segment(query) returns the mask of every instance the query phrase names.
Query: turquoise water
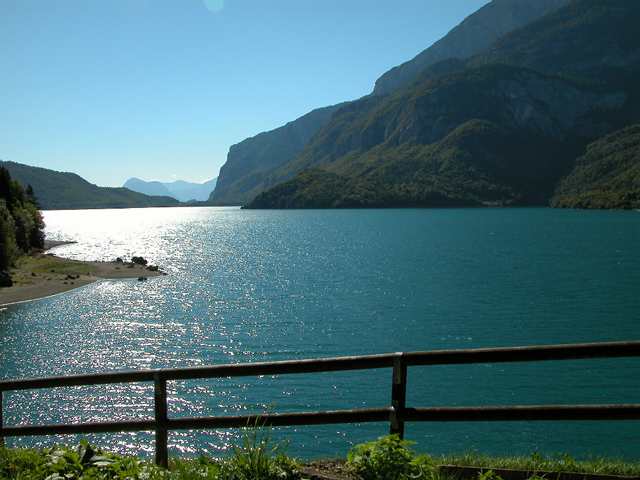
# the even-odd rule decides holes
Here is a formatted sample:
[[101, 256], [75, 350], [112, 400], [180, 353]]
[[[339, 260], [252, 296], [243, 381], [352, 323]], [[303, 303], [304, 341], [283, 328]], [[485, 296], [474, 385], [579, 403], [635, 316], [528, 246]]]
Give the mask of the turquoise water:
[[[0, 314], [0, 378], [8, 378], [162, 367], [169, 367], [433, 349], [640, 339], [640, 214], [636, 212], [592, 212], [539, 209], [475, 209], [315, 211], [247, 211], [219, 208], [46, 212], [47, 231], [51, 239], [74, 239], [80, 243], [57, 249], [59, 255], [82, 259], [112, 259], [118, 256], [143, 255], [170, 273], [142, 284], [135, 281], [103, 281], [63, 295], [11, 307]], [[526, 364], [410, 368], [408, 402], [410, 406], [563, 403], [640, 403], [640, 360], [619, 359]], [[170, 415], [187, 416], [386, 406], [389, 402], [390, 370], [170, 383]], [[567, 452], [582, 458], [592, 453], [638, 458], [640, 422], [504, 423], [409, 424], [406, 437], [418, 441], [418, 448], [434, 453], [475, 450], [493, 454]], [[11, 393], [4, 405], [7, 424], [135, 419], [152, 414], [152, 391], [146, 384]], [[274, 435], [290, 439], [290, 453], [314, 458], [345, 453], [350, 445], [385, 434], [387, 424], [279, 429]], [[178, 432], [170, 435], [171, 450], [184, 454], [221, 454], [237, 440], [238, 431], [223, 430], [210, 432]], [[143, 433], [91, 437], [100, 445], [127, 453], [152, 452], [152, 437]], [[10, 440], [19, 445], [45, 445], [63, 438]]]

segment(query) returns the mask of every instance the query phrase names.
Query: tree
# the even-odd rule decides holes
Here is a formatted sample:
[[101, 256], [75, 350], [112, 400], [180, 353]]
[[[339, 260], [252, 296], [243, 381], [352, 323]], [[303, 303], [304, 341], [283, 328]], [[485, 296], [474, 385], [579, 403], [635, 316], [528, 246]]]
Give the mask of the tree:
[[7, 169], [0, 167], [0, 273], [5, 272], [2, 278], [8, 278], [8, 270], [19, 256], [30, 253], [34, 249], [40, 249], [44, 247], [44, 222], [35, 202], [35, 195], [33, 189], [29, 186], [26, 191], [20, 184], [12, 179]]

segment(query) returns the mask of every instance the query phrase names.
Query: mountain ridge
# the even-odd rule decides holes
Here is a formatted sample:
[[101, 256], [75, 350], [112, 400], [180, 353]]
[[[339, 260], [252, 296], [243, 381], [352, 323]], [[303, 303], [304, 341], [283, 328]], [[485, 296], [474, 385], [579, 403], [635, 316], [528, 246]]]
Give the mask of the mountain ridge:
[[[569, 4], [525, 26], [526, 36], [518, 30], [497, 41], [494, 49], [463, 62], [455, 61], [435, 65], [422, 72], [420, 80], [394, 94], [359, 100], [336, 112], [330, 122], [321, 129], [295, 160], [271, 173], [273, 192], [266, 191], [248, 206], [269, 209], [269, 204], [303, 208], [310, 206], [385, 206], [386, 200], [394, 205], [430, 205], [430, 199], [436, 198], [439, 206], [445, 197], [458, 206], [462, 200], [471, 205], [496, 202], [504, 204], [537, 204], [548, 202], [557, 183], [567, 174], [588, 143], [614, 130], [639, 120], [640, 90], [638, 81], [640, 70], [640, 41], [633, 33], [640, 16], [640, 4], [614, 0], [604, 3], [593, 0], [574, 0]], [[352, 195], [329, 198], [327, 191], [335, 192], [336, 178], [328, 175], [304, 174], [305, 169], [319, 169], [338, 175], [344, 185], [349, 185], [365, 196]], [[508, 146], [516, 138], [538, 152], [537, 157]], [[466, 134], [453, 137], [462, 144], [443, 149], [443, 142], [451, 143], [450, 133], [464, 126]], [[576, 48], [580, 49], [579, 62], [566, 62]], [[478, 185], [486, 181], [489, 188], [483, 190], [486, 198], [477, 195]], [[500, 199], [494, 198], [491, 191], [514, 192]], [[536, 186], [541, 194], [534, 197], [527, 184]], [[492, 128], [478, 128], [474, 121], [486, 122]], [[604, 50], [613, 61], [602, 61]], [[522, 170], [528, 172], [529, 178], [519, 179]], [[545, 52], [553, 51], [545, 63]], [[504, 144], [493, 140], [502, 136]], [[413, 148], [414, 158], [407, 154]]]
[[136, 177], [130, 177], [123, 185], [123, 187], [136, 192], [152, 196], [166, 196], [171, 197], [181, 202], [202, 202], [208, 200], [217, 183], [217, 177], [203, 183], [189, 182], [182, 180], [177, 180], [169, 182], [151, 181], [146, 181]]
[[504, 35], [527, 24], [536, 19], [569, 3], [570, 0], [493, 0], [468, 16], [444, 36], [412, 59], [387, 71], [376, 80], [373, 92], [374, 96], [388, 94], [410, 85], [420, 74], [424, 69], [441, 61], [452, 59], [467, 59], [491, 46], [494, 42]]
[[5, 167], [14, 179], [24, 186], [31, 185], [35, 191], [36, 199], [40, 207], [45, 210], [64, 209], [121, 208], [157, 207], [178, 206], [179, 202], [172, 198], [164, 197], [150, 197], [124, 188], [102, 187], [92, 184], [75, 173], [63, 172], [7, 161], [0, 161], [0, 166]]
[[[494, 0], [467, 17], [446, 35], [411, 60], [383, 74], [377, 81], [372, 93], [361, 99], [315, 110], [279, 128], [257, 135], [231, 147], [227, 160], [221, 170], [219, 183], [209, 200], [214, 204], [245, 204], [261, 192], [275, 185], [280, 177], [271, 175], [278, 169], [290, 162], [301, 153], [306, 145], [329, 121], [336, 112], [371, 96], [385, 96], [415, 81], [426, 67], [432, 66], [440, 61], [455, 58], [467, 58], [487, 46], [502, 34], [511, 31], [536, 18], [565, 4], [571, 0], [538, 0], [534, 3], [527, 0]], [[285, 132], [289, 129], [296, 128], [302, 122], [306, 122], [306, 134], [299, 138]]]
[[329, 121], [334, 112], [344, 104], [338, 104], [332, 106], [316, 109], [282, 126], [246, 139], [239, 143], [231, 146], [228, 155], [227, 160], [220, 170], [216, 187], [209, 198], [210, 203], [222, 205], [236, 205], [245, 203], [251, 199], [261, 187], [266, 172], [293, 159], [316, 132]]

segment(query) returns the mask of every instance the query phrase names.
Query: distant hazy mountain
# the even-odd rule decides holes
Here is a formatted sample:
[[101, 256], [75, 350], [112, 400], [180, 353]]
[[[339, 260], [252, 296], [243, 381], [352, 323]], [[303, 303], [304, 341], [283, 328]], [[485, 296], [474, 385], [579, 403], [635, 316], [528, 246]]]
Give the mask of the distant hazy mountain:
[[388, 94], [413, 83], [426, 68], [441, 61], [449, 59], [467, 59], [483, 51], [493, 44], [498, 38], [527, 24], [558, 8], [567, 4], [571, 0], [494, 0], [468, 17], [445, 36], [411, 60], [390, 70], [381, 76], [375, 83], [374, 94], [379, 95]]
[[212, 179], [201, 184], [188, 182], [180, 180], [164, 184], [170, 192], [173, 197], [183, 202], [186, 202], [191, 200], [200, 201], [207, 201], [217, 184], [217, 178]]
[[186, 182], [181, 180], [170, 182], [146, 181], [134, 177], [127, 180], [123, 186], [124, 188], [147, 195], [169, 196], [182, 202], [197, 201], [204, 201], [208, 200], [217, 183], [217, 177], [211, 180], [203, 183]]
[[173, 197], [167, 187], [163, 183], [156, 181], [145, 181], [135, 177], [133, 177], [124, 182], [123, 188], [126, 188], [132, 191], [152, 196], [166, 196]]
[[60, 209], [124, 208], [174, 206], [180, 204], [175, 199], [161, 196], [148, 196], [123, 188], [100, 187], [88, 182], [76, 174], [72, 173], [62, 172], [5, 161], [0, 161], [0, 165], [6, 168], [10, 173], [12, 177], [23, 185], [31, 185], [35, 192], [36, 198], [41, 208], [49, 210]]

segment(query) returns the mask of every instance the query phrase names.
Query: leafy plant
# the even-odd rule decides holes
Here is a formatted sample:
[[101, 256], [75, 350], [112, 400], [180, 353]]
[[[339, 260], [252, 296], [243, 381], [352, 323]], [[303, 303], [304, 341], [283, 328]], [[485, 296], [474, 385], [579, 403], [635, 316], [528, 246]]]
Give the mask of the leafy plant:
[[101, 452], [92, 448], [87, 442], [83, 441], [75, 448], [55, 447], [39, 451], [17, 449], [0, 451], [0, 479], [45, 480], [155, 480], [167, 478], [166, 473], [157, 467], [133, 457], [125, 457]]
[[296, 479], [300, 477], [298, 464], [284, 454], [285, 445], [281, 443], [273, 443], [268, 430], [263, 429], [257, 424], [246, 428], [242, 435], [242, 446], [233, 448], [233, 455], [223, 464], [222, 473], [225, 480], [271, 480]]
[[501, 480], [503, 479], [492, 470], [487, 470], [478, 474], [478, 480]]
[[398, 480], [426, 478], [433, 474], [434, 469], [431, 459], [426, 456], [416, 456], [410, 448], [411, 442], [400, 439], [398, 435], [384, 436], [375, 441], [358, 445], [349, 452], [347, 459], [347, 465], [364, 480]]

